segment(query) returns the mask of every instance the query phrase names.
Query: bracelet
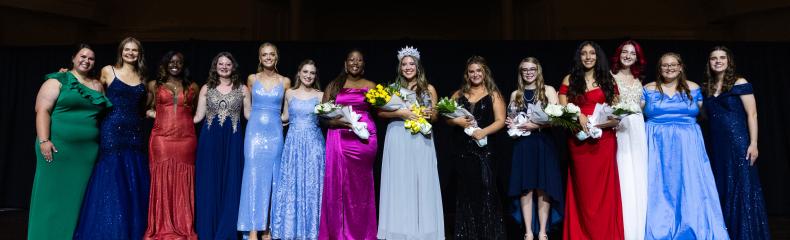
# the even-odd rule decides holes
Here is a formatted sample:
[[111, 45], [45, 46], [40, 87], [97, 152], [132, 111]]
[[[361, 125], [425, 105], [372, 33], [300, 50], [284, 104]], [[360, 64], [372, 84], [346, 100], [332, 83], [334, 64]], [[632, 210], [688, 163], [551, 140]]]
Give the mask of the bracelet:
[[44, 144], [42, 143], [50, 142], [50, 140], [45, 138], [43, 139], [39, 139], [39, 144]]

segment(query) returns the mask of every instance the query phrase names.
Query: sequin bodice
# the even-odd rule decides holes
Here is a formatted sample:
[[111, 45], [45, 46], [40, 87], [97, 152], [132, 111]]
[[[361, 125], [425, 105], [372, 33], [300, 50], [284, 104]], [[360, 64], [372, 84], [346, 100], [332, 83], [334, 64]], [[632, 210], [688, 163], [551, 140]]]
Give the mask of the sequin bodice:
[[619, 91], [619, 100], [626, 103], [639, 105], [641, 103], [643, 96], [642, 89], [642, 85], [637, 81], [631, 81], [631, 83], [627, 83], [622, 80], [616, 79], [616, 83]]
[[238, 129], [238, 124], [243, 103], [244, 93], [240, 87], [230, 91], [229, 93], [225, 94], [221, 93], [215, 88], [209, 88], [206, 94], [207, 103], [206, 118], [206, 124], [208, 124], [208, 128], [210, 128], [215, 117], [219, 123], [221, 127], [229, 117], [230, 119], [235, 133]]

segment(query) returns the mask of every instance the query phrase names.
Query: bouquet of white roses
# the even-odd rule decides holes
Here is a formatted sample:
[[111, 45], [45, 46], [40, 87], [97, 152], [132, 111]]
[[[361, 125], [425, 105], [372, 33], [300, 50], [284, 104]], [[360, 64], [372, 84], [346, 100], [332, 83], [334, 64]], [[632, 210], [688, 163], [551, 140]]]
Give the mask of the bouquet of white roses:
[[341, 114], [340, 110], [342, 106], [340, 105], [335, 104], [334, 101], [328, 101], [328, 102], [317, 104], [314, 108], [314, 113], [319, 116], [327, 118], [335, 118]]
[[613, 110], [612, 114], [617, 118], [623, 118], [627, 116], [628, 115], [635, 114], [641, 112], [641, 109], [639, 105], [635, 103], [631, 102], [628, 102], [622, 101], [614, 106], [613, 105]]
[[544, 112], [548, 115], [549, 123], [553, 126], [561, 127], [569, 130], [572, 132], [576, 132], [580, 130], [582, 126], [578, 123], [578, 119], [580, 112], [580, 108], [569, 102], [566, 106], [555, 104], [549, 104], [545, 107]]
[[596, 125], [602, 124], [608, 121], [608, 117], [612, 114], [613, 109], [606, 104], [597, 103], [594, 110], [593, 114], [588, 117], [587, 127], [589, 134], [582, 131], [578, 132], [576, 136], [579, 140], [583, 140], [590, 137], [596, 139], [601, 137], [603, 132], [600, 128], [596, 127]]
[[[474, 117], [469, 111], [465, 109], [461, 106], [454, 100], [447, 97], [443, 97], [437, 104], [436, 108], [439, 113], [448, 118], [469, 117]], [[472, 125], [464, 129], [464, 131], [468, 136], [472, 136], [475, 130], [482, 129], [478, 127], [476, 121]], [[481, 147], [487, 145], [487, 136], [479, 140], [476, 140], [477, 145]]]

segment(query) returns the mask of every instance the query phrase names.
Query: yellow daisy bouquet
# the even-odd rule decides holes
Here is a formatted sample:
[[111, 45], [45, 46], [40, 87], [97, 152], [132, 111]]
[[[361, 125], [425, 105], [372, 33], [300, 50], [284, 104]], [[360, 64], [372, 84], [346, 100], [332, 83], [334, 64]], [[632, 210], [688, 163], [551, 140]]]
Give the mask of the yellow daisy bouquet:
[[416, 104], [412, 104], [409, 110], [419, 118], [416, 120], [404, 120], [404, 127], [412, 134], [422, 133], [422, 134], [427, 136], [431, 134], [432, 126], [425, 118], [423, 111], [427, 108]]

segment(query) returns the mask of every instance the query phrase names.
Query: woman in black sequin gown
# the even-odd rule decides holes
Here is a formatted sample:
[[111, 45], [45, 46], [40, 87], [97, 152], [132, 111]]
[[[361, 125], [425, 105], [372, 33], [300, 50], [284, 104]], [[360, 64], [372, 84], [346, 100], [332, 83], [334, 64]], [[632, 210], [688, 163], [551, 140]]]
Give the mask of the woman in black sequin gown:
[[[455, 92], [452, 98], [473, 114], [475, 118], [467, 118], [461, 117], [447, 120], [449, 125], [456, 126], [453, 130], [454, 148], [458, 149], [457, 158], [454, 163], [457, 175], [456, 205], [455, 212], [455, 239], [506, 239], [505, 228], [503, 220], [501, 203], [498, 193], [492, 164], [494, 160], [491, 152], [490, 145], [478, 146], [476, 140], [491, 137], [504, 126], [505, 116], [505, 110], [504, 101], [491, 76], [490, 71], [482, 57], [474, 56], [467, 61], [465, 75], [465, 81], [461, 89]], [[463, 129], [475, 123], [481, 128], [473, 132], [472, 136], [465, 135]]]

